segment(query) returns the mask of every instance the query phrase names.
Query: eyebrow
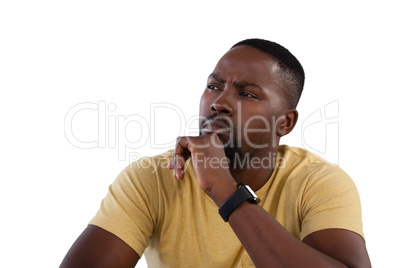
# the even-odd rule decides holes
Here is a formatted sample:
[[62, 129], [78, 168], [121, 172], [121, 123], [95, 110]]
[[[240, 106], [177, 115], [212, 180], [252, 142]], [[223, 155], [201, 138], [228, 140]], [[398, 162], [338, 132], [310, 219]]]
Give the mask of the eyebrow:
[[[254, 87], [262, 91], [262, 88], [256, 84], [254, 83], [242, 81], [237, 81], [233, 83], [235, 84], [234, 85], [239, 88], [252, 87]], [[214, 79], [218, 82], [223, 84], [227, 82], [226, 81], [218, 75], [214, 73], [211, 73], [209, 77], [210, 78], [212, 77]]]
[[226, 83], [226, 81], [218, 75], [214, 73], [212, 73], [209, 75], [209, 79], [211, 77], [217, 81], [217, 82], [222, 83]]
[[234, 82], [235, 86], [241, 88], [250, 87], [254, 87], [262, 91], [262, 88], [256, 84], [254, 83], [239, 81], [240, 82], [236, 82], [238, 81]]

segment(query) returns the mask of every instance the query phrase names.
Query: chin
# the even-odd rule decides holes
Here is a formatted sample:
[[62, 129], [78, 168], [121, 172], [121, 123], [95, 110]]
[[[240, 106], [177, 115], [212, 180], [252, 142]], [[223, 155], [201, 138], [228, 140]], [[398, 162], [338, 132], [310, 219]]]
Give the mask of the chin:
[[232, 170], [233, 169], [236, 167], [235, 163], [236, 159], [243, 159], [243, 154], [240, 148], [238, 147], [225, 147], [224, 151], [225, 151], [226, 158], [227, 158], [229, 162], [229, 166]]

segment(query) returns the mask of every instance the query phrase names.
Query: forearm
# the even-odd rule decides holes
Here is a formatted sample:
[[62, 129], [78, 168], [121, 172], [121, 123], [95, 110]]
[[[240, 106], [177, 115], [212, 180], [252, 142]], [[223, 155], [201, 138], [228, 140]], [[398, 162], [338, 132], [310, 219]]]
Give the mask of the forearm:
[[293, 236], [284, 228], [267, 212], [257, 205], [245, 202], [229, 216], [229, 223], [256, 266], [257, 267], [347, 267], [338, 261], [320, 252], [300, 241]]

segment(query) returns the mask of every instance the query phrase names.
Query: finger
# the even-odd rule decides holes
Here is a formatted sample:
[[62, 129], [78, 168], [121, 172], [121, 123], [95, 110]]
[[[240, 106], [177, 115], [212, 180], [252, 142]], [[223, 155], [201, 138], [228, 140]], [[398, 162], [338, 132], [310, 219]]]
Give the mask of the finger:
[[174, 159], [173, 158], [172, 164], [175, 170], [174, 171], [174, 177], [179, 180], [183, 179], [184, 175], [185, 162], [191, 155], [191, 153], [189, 149], [189, 144], [190, 146], [188, 139], [190, 137], [178, 137], [176, 143]]
[[173, 169], [174, 167], [174, 157], [168, 164], [167, 168], [169, 169]]
[[175, 166], [174, 175], [176, 179], [180, 180], [184, 178], [184, 174], [185, 158], [181, 155], [176, 155], [175, 158]]

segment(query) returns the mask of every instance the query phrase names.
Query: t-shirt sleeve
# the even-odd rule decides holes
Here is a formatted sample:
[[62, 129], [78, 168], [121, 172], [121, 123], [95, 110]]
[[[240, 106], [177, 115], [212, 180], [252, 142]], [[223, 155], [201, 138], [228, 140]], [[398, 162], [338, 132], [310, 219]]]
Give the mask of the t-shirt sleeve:
[[151, 160], [143, 159], [141, 161], [131, 164], [123, 170], [109, 188], [107, 195], [102, 202], [99, 210], [89, 224], [98, 226], [112, 233], [121, 239], [132, 248], [141, 256], [148, 245], [148, 241], [153, 232], [157, 217], [158, 199], [158, 186], [155, 174], [152, 168]]
[[321, 170], [310, 176], [309, 180], [304, 191], [302, 201], [302, 223], [300, 236], [301, 240], [311, 233], [321, 230], [328, 229], [343, 229], [352, 231], [358, 234], [364, 239], [362, 228], [362, 220], [360, 198], [356, 186], [348, 175], [338, 167], [333, 167], [323, 170]]

